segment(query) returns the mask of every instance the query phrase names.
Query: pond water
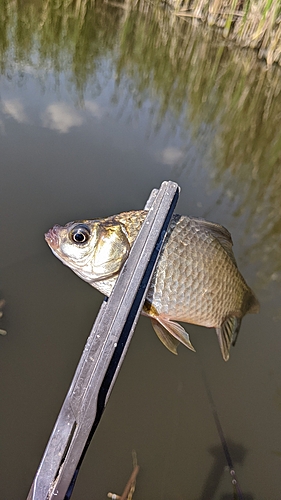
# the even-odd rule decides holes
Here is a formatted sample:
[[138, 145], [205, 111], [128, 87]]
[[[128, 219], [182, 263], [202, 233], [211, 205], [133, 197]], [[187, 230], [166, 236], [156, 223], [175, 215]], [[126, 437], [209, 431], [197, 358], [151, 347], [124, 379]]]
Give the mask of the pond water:
[[25, 499], [103, 297], [55, 259], [44, 241], [44, 233], [55, 224], [83, 218], [96, 218], [143, 207], [152, 189], [170, 178], [182, 187], [176, 212], [208, 218], [226, 226], [232, 234], [238, 266], [261, 302], [261, 313], [244, 317], [239, 338], [227, 364], [222, 360], [214, 330], [186, 325], [197, 354], [181, 346], [175, 357], [160, 344], [147, 318], [140, 319], [110, 399], [82, 467], [73, 495], [73, 500], [103, 499], [110, 490], [121, 495], [132, 469], [132, 450], [136, 450], [140, 468], [134, 500], [231, 499], [236, 497], [203, 380], [204, 369], [245, 500], [278, 500], [281, 494], [281, 310], [281, 196], [281, 137], [280, 133], [281, 87], [280, 70], [257, 63], [255, 53], [238, 49], [223, 41], [219, 33], [207, 31], [203, 26], [140, 2], [134, 11], [126, 4], [81, 1], [41, 2], [7, 2], [0, 5], [0, 35], [1, 67], [0, 90], [1, 192], [0, 298], [7, 300], [0, 326], [9, 333], [0, 338], [1, 396], [1, 469], [0, 499], [7, 500]]

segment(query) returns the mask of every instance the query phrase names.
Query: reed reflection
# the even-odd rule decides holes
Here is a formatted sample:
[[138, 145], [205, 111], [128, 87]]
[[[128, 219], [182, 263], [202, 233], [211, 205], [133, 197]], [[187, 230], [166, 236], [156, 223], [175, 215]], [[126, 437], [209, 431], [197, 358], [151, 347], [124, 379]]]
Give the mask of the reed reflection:
[[[205, 168], [209, 170], [214, 187], [220, 187], [225, 197], [237, 196], [232, 204], [233, 215], [247, 218], [245, 241], [248, 261], [264, 262], [259, 277], [263, 287], [270, 281], [281, 281], [281, 208], [280, 199], [281, 177], [280, 172], [281, 142], [279, 130], [279, 118], [281, 111], [281, 84], [279, 67], [268, 70], [257, 60], [254, 52], [234, 48], [223, 42], [217, 33], [173, 17], [167, 10], [149, 6], [141, 1], [133, 8], [130, 2], [119, 4], [85, 0], [63, 1], [59, 3], [6, 1], [0, 5], [0, 30], [1, 76], [22, 86], [29, 73], [37, 77], [43, 91], [48, 73], [54, 75], [58, 97], [61, 77], [65, 80], [68, 91], [77, 108], [85, 106], [85, 92], [89, 88], [93, 97], [100, 94], [105, 82], [115, 77], [115, 87], [112, 102], [130, 114], [144, 107], [149, 99], [152, 104], [150, 109], [152, 133], [158, 133], [165, 119], [169, 121], [172, 135], [176, 129], [191, 131], [194, 143], [205, 149]], [[2, 112], [14, 117], [21, 123], [26, 123], [27, 117], [19, 102], [2, 102]], [[190, 147], [179, 151], [176, 157], [179, 164], [178, 173], [189, 175], [193, 160], [189, 157]], [[49, 109], [44, 119], [45, 125], [65, 132], [53, 110]], [[81, 115], [71, 113], [77, 127], [81, 122]], [[60, 112], [68, 113], [62, 102]], [[168, 159], [172, 157], [168, 150]], [[249, 232], [253, 237], [250, 241]]]

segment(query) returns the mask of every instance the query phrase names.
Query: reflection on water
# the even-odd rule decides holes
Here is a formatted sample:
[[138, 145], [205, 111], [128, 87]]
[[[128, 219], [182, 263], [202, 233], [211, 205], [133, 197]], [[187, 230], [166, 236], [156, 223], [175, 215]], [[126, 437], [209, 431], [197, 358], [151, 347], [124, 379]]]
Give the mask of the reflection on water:
[[[250, 259], [263, 262], [263, 269], [258, 272], [264, 284], [271, 280], [281, 280], [280, 240], [281, 236], [280, 199], [281, 180], [280, 171], [281, 140], [279, 130], [279, 118], [281, 110], [281, 82], [278, 67], [267, 71], [264, 65], [258, 63], [254, 52], [235, 49], [223, 44], [217, 33], [172, 17], [168, 11], [148, 8], [148, 4], [140, 2], [138, 10], [130, 8], [130, 4], [109, 4], [106, 10], [102, 2], [76, 1], [55, 2], [6, 2], [0, 5], [2, 26], [0, 31], [1, 61], [1, 74], [23, 86], [29, 74], [36, 73], [44, 92], [48, 73], [54, 73], [54, 89], [59, 97], [61, 86], [66, 85], [77, 107], [65, 102], [53, 102], [41, 113], [42, 126], [65, 133], [83, 123], [81, 108], [94, 116], [101, 117], [104, 111], [96, 102], [84, 99], [86, 89], [90, 88], [92, 97], [100, 95], [106, 79], [116, 78], [112, 101], [119, 104], [121, 112], [134, 102], [135, 110], [145, 108], [148, 98], [157, 97], [152, 109], [151, 133], [156, 133], [167, 117], [175, 134], [179, 129], [191, 129], [194, 141], [202, 145], [208, 136], [209, 140], [205, 145], [204, 162], [214, 182], [226, 196], [233, 197], [236, 192], [234, 216], [244, 215], [255, 239], [247, 244]], [[167, 147], [161, 154], [162, 161], [168, 165], [177, 165], [176, 173], [184, 172], [190, 164], [190, 146], [183, 141], [183, 148]], [[17, 98], [3, 100], [1, 109], [4, 116], [11, 116], [20, 123], [29, 123], [29, 118], [22, 102]], [[257, 211], [255, 202], [257, 198], [261, 201]], [[111, 64], [103, 64], [107, 57]]]
[[9, 333], [0, 339], [2, 394], [1, 422], [4, 441], [1, 470], [9, 470], [0, 487], [0, 497], [11, 500], [25, 497], [99, 305], [100, 297], [53, 258], [43, 243], [43, 233], [54, 224], [85, 217], [107, 216], [122, 211], [142, 208], [151, 189], [170, 177], [183, 187], [178, 209], [182, 213], [207, 217], [227, 226], [232, 231], [238, 265], [263, 304], [260, 316], [246, 318], [232, 360], [226, 365], [221, 361], [214, 333], [192, 326], [187, 329], [196, 343], [197, 355], [180, 350], [177, 358], [164, 351], [145, 320], [141, 319], [97, 434], [85, 461], [73, 498], [104, 498], [108, 490], [121, 491], [127, 479], [127, 460], [132, 448], [136, 448], [141, 467], [134, 499], [216, 498], [226, 500], [234, 497], [229, 472], [224, 472], [225, 462], [197, 363], [199, 353], [205, 368], [246, 500], [278, 500], [280, 493], [280, 404], [276, 404], [276, 388], [280, 387], [280, 296], [281, 266], [280, 167], [281, 145], [279, 126], [281, 108], [280, 69], [266, 69], [251, 51], [238, 50], [221, 39], [219, 33], [171, 16], [167, 9], [154, 9], [141, 0], [132, 9], [129, 2], [119, 4], [97, 0], [25, 1], [0, 2], [0, 56], [1, 228], [1, 296], [8, 302], [1, 324]]
[[[203, 486], [201, 495], [200, 500], [208, 500], [211, 498], [216, 498], [217, 489], [221, 481], [222, 475], [226, 472], [227, 468], [225, 464], [225, 457], [222, 451], [221, 446], [212, 446], [208, 451], [212, 456], [214, 460], [212, 466]], [[228, 444], [231, 450], [231, 455], [233, 463], [235, 469], [237, 464], [242, 465], [245, 459], [246, 451], [243, 445], [236, 444], [228, 440]], [[235, 485], [234, 487], [234, 493], [236, 490]], [[253, 497], [249, 497], [249, 499]]]

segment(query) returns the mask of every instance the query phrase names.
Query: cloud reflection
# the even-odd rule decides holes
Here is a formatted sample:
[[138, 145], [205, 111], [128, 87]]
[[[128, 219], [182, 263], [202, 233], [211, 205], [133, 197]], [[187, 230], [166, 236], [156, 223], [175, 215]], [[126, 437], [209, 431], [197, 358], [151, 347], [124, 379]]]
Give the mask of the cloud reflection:
[[4, 113], [5, 114], [10, 116], [20, 123], [26, 123], [29, 121], [26, 114], [24, 110], [24, 107], [21, 101], [17, 98], [13, 99], [2, 100], [2, 109]]
[[103, 115], [104, 117], [105, 109], [102, 107], [97, 103], [96, 102], [87, 100], [86, 102], [85, 100], [85, 109], [95, 117], [98, 118], [102, 118]]
[[64, 103], [57, 102], [52, 104], [48, 106], [42, 115], [43, 126], [51, 129], [56, 130], [62, 133], [67, 133], [71, 127], [78, 126], [82, 125], [83, 119], [80, 113], [68, 104]]
[[163, 149], [161, 153], [161, 158], [163, 162], [164, 163], [168, 165], [172, 166], [177, 162], [183, 159], [184, 155], [184, 153], [178, 148], [172, 147], [168, 147], [164, 149]]

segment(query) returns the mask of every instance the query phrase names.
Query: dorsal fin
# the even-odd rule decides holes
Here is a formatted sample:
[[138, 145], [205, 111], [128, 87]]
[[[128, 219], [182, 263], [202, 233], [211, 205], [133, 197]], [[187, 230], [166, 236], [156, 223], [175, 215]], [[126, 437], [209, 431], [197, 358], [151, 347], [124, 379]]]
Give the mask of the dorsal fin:
[[208, 221], [202, 218], [194, 218], [200, 227], [204, 229], [210, 233], [218, 240], [229, 256], [237, 268], [237, 265], [232, 249], [233, 244], [230, 232], [223, 226], [219, 225], [219, 224]]

